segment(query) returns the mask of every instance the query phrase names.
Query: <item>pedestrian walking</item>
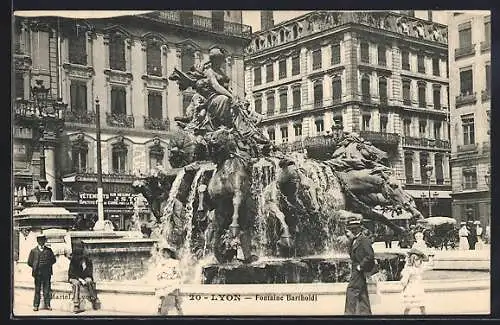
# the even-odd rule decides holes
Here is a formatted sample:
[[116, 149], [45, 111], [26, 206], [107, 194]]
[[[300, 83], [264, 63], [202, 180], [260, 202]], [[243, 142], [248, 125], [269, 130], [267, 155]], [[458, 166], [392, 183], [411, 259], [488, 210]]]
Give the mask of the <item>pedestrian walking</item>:
[[353, 220], [348, 223], [345, 233], [350, 240], [350, 255], [352, 268], [351, 271], [351, 276], [348, 284], [346, 293], [345, 312], [346, 315], [371, 315], [371, 309], [367, 285], [366, 275], [373, 272], [375, 264], [374, 252], [372, 246], [371, 240], [362, 234], [361, 220]]
[[462, 222], [460, 223], [461, 227], [459, 231], [459, 250], [465, 250], [469, 249], [469, 245], [468, 241], [469, 231], [466, 226], [466, 222]]
[[94, 310], [100, 309], [101, 303], [97, 296], [96, 285], [93, 276], [93, 265], [91, 259], [84, 255], [84, 252], [82, 248], [78, 247], [72, 252], [68, 273], [68, 281], [72, 284], [73, 306], [73, 312], [78, 313], [83, 311], [80, 306], [82, 289], [87, 289], [88, 293], [88, 298], [91, 302]]
[[425, 253], [413, 247], [408, 253], [408, 256], [404, 268], [401, 273], [402, 277], [400, 281], [403, 287], [402, 294], [403, 298], [404, 312], [405, 315], [409, 314], [412, 309], [418, 308], [421, 314], [426, 314], [425, 292], [423, 287], [422, 276], [423, 273], [432, 266], [432, 260], [428, 263], [429, 259]]
[[56, 263], [56, 258], [51, 248], [46, 246], [47, 239], [45, 235], [41, 234], [37, 236], [37, 246], [30, 251], [27, 264], [32, 268], [32, 275], [34, 279], [35, 288], [33, 304], [33, 310], [38, 311], [39, 309], [41, 296], [39, 291], [43, 291], [44, 309], [48, 310], [52, 310], [50, 305], [51, 295], [51, 278], [53, 271], [52, 265]]
[[468, 223], [467, 227], [469, 231], [468, 238], [467, 236], [469, 246], [469, 250], [475, 250], [475, 248], [477, 241], [477, 234], [476, 227], [473, 223], [472, 221], [468, 221]]
[[475, 221], [474, 223], [476, 227], [476, 231], [477, 239], [476, 248], [479, 249], [479, 250], [484, 248], [484, 243], [485, 245], [483, 238], [483, 229], [481, 225], [480, 221]]

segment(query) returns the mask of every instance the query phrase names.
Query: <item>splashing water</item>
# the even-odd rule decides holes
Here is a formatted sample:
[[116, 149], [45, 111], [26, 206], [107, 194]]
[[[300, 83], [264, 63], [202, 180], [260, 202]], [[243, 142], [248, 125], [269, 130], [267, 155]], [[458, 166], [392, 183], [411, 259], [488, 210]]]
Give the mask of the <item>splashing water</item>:
[[161, 230], [162, 236], [162, 240], [166, 240], [172, 228], [171, 225], [171, 220], [172, 216], [177, 195], [185, 175], [185, 170], [181, 169], [177, 175], [172, 185], [166, 205], [163, 211], [163, 214], [161, 220], [162, 229]]

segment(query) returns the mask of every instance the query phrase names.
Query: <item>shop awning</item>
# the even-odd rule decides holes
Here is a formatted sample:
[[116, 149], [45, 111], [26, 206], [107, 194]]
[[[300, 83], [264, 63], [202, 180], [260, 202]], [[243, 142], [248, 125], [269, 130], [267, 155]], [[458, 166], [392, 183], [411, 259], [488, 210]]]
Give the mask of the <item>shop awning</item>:
[[[451, 197], [451, 191], [432, 191], [431, 189], [431, 197], [433, 198], [435, 197], [441, 199], [450, 199]], [[428, 196], [428, 191], [426, 190], [406, 190], [406, 192], [410, 194], [413, 198], [418, 199], [422, 199], [422, 195], [423, 193], [426, 199]], [[437, 195], [434, 194], [438, 193], [437, 194]]]
[[14, 11], [14, 16], [25, 17], [58, 17], [80, 19], [91, 19], [110, 18], [115, 17], [137, 15], [149, 13], [155, 11], [137, 11], [115, 10], [86, 10], [42, 10], [34, 11], [27, 10], [29, 11]]

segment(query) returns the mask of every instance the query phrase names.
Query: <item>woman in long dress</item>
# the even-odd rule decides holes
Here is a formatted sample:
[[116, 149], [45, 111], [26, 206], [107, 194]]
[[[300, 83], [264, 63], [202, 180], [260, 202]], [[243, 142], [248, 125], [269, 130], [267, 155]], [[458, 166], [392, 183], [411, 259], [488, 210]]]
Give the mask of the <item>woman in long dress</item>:
[[411, 310], [416, 308], [420, 309], [421, 314], [426, 314], [426, 301], [425, 292], [423, 287], [422, 276], [425, 271], [432, 268], [433, 260], [428, 258], [428, 256], [423, 252], [413, 247], [408, 253], [408, 257], [404, 268], [401, 273], [402, 277], [400, 281], [403, 286], [402, 292], [403, 296], [404, 314], [407, 315]]
[[466, 224], [467, 223], [463, 222], [461, 223], [461, 227], [459, 231], [459, 250], [467, 250], [469, 249], [469, 245], [467, 237], [469, 236], [469, 231], [466, 226]]
[[484, 247], [483, 233], [483, 229], [481, 226], [480, 221], [475, 221], [474, 223], [476, 226], [477, 241], [476, 246], [476, 250], [479, 249], [483, 249]]

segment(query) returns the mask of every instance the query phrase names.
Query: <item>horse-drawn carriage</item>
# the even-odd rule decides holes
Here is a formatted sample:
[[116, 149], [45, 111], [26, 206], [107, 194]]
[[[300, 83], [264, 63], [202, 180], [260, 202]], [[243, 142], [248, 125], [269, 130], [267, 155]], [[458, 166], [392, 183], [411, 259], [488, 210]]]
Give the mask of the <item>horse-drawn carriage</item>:
[[446, 217], [431, 217], [419, 220], [416, 222], [424, 228], [423, 235], [424, 233], [424, 239], [428, 247], [443, 249], [455, 248], [458, 244], [458, 232], [456, 228], [456, 220], [452, 218]]

